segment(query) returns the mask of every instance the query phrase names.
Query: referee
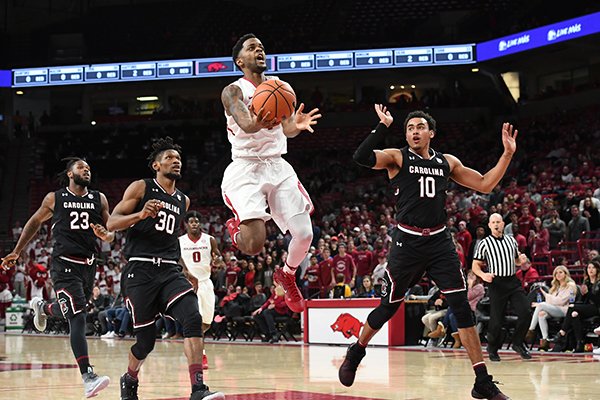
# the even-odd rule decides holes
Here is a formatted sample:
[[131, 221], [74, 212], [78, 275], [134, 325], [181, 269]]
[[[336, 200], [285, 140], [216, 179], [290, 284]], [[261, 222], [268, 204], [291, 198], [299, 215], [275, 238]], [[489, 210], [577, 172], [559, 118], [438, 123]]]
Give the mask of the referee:
[[[491, 231], [491, 235], [480, 241], [475, 249], [472, 267], [473, 272], [485, 281], [489, 283], [490, 317], [487, 336], [488, 344], [487, 350], [491, 361], [501, 361], [497, 351], [501, 346], [501, 329], [504, 322], [504, 315], [507, 302], [510, 301], [518, 318], [512, 340], [512, 349], [524, 359], [530, 359], [531, 355], [522, 343], [531, 319], [530, 305], [520, 282], [516, 276], [516, 266], [521, 264], [521, 256], [518, 251], [517, 241], [511, 236], [504, 236], [504, 223], [501, 215], [495, 213], [490, 216], [488, 225]], [[488, 273], [482, 271], [484, 260], [488, 265]]]

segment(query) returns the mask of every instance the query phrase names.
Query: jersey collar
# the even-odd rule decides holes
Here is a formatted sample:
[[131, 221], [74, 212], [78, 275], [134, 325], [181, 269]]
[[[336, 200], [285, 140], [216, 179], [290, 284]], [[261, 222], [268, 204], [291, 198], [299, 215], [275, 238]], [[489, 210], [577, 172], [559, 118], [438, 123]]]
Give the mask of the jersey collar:
[[170, 196], [174, 196], [177, 192], [177, 188], [172, 194], [170, 194], [162, 187], [158, 181], [154, 178], [153, 180], [158, 187], [166, 194]]
[[69, 189], [69, 187], [66, 187], [66, 190], [71, 194], [77, 197], [84, 197], [88, 195], [89, 193], [89, 192], [86, 188], [86, 192], [82, 195], [81, 196], [76, 194]]
[[[430, 157], [427, 159], [431, 159], [435, 156], [436, 152], [431, 148], [429, 149], [429, 153]], [[424, 159], [423, 157], [415, 152], [409, 147], [408, 146], [408, 151], [412, 153], [414, 155], [422, 159]]]

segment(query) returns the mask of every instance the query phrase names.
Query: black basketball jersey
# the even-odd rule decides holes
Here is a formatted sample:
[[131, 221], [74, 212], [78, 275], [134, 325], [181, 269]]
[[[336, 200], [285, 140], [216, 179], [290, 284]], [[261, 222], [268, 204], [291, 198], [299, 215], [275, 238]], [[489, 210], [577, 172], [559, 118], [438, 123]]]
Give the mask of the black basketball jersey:
[[449, 164], [443, 154], [430, 149], [430, 159], [425, 159], [405, 147], [401, 149], [403, 159], [402, 166], [399, 172], [390, 182], [396, 198], [396, 220], [400, 223], [421, 228], [429, 228], [444, 224], [447, 218], [445, 207], [446, 193], [450, 171]]
[[127, 258], [133, 257], [158, 258], [177, 261], [180, 259], [179, 232], [186, 210], [186, 197], [178, 188], [171, 196], [162, 188], [155, 179], [145, 179], [146, 188], [144, 197], [136, 208], [135, 212], [141, 211], [148, 200], [155, 199], [161, 201], [164, 205], [160, 210], [156, 218], [147, 218], [137, 223], [128, 229], [124, 253]]
[[56, 257], [61, 255], [85, 258], [89, 258], [98, 252], [98, 248], [97, 237], [89, 224], [98, 224], [103, 225], [101, 200], [100, 192], [93, 190], [89, 190], [87, 194], [80, 196], [76, 195], [67, 188], [63, 188], [55, 192], [55, 204], [52, 221], [52, 235], [55, 241], [52, 256]]

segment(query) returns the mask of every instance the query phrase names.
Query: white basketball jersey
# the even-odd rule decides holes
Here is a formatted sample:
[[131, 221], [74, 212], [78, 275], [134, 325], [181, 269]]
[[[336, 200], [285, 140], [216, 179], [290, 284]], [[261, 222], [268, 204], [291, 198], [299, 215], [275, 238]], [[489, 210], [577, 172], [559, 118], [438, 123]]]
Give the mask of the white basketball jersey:
[[[283, 132], [282, 124], [279, 124], [272, 129], [262, 129], [256, 133], [250, 134], [246, 133], [238, 126], [233, 117], [225, 112], [227, 123], [228, 139], [232, 147], [232, 158], [243, 157], [276, 157], [281, 155], [287, 153], [287, 139]], [[243, 96], [242, 100], [249, 109], [256, 88], [254, 83], [243, 77], [232, 83], [241, 89]], [[266, 79], [278, 79], [271, 76]]]
[[181, 256], [188, 270], [199, 282], [210, 278], [211, 272], [211, 263], [212, 259], [211, 246], [211, 236], [202, 232], [200, 238], [196, 241], [191, 240], [187, 234], [180, 236], [179, 239], [181, 252]]

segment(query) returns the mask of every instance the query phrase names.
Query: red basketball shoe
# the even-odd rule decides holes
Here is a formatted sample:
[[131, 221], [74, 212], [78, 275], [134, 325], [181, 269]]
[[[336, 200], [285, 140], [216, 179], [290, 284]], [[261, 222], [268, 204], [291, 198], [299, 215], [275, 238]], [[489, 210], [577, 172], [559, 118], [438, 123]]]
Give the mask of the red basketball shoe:
[[206, 354], [203, 354], [202, 361], [202, 369], [204, 370], [209, 369], [208, 359], [207, 358]]
[[273, 278], [276, 282], [282, 286], [285, 292], [285, 301], [288, 307], [294, 312], [299, 313], [303, 311], [304, 309], [303, 297], [298, 287], [297, 287], [294, 274], [289, 274], [284, 272], [283, 268], [279, 268], [274, 272]]
[[238, 234], [240, 233], [240, 229], [239, 226], [241, 221], [234, 217], [227, 220], [225, 224], [226, 226], [232, 241], [233, 246], [238, 247], [236, 239]]

